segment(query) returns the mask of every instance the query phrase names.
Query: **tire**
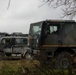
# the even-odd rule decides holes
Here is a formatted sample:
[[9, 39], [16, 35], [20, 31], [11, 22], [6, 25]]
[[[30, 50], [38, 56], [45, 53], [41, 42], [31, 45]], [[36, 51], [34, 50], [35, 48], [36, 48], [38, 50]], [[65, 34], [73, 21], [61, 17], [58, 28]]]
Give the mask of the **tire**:
[[57, 55], [55, 63], [55, 68], [60, 69], [66, 69], [71, 65], [71, 61], [70, 56], [72, 55], [68, 52], [61, 52], [61, 53]]

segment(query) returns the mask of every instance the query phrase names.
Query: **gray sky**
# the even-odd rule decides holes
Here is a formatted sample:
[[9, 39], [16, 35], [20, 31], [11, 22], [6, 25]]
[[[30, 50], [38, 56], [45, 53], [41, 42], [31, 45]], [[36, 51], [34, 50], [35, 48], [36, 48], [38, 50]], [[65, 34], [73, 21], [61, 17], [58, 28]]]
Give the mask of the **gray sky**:
[[7, 11], [8, 1], [10, 0], [0, 0], [0, 32], [9, 32], [7, 33], [17, 32], [28, 33], [29, 31], [29, 27], [31, 23], [43, 20], [50, 19], [60, 19], [61, 13], [62, 13], [60, 9], [61, 8], [54, 9], [50, 7], [46, 4], [44, 6], [40, 7], [38, 7], [44, 3], [42, 1], [44, 0], [11, 0], [11, 3], [9, 8]]

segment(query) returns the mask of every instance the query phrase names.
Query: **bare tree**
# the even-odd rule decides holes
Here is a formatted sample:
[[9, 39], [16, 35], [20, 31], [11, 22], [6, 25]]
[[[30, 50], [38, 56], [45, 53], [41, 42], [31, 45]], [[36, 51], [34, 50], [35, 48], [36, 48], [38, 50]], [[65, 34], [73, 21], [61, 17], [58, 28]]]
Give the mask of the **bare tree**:
[[8, 10], [10, 6], [10, 1], [12, 0], [9, 0], [8, 4], [7, 9]]
[[[43, 0], [44, 2], [45, 3], [41, 5], [41, 6], [47, 3], [53, 7], [55, 8], [63, 6], [62, 7], [63, 15], [63, 19], [65, 17], [69, 17], [71, 19], [76, 16], [76, 0]], [[12, 0], [9, 0], [8, 4], [7, 9], [8, 10], [10, 6], [10, 1]]]
[[63, 6], [61, 7], [64, 9], [62, 9], [64, 13], [63, 12], [63, 17], [67, 17], [66, 16], [70, 18], [71, 19], [76, 16], [76, 0], [44, 0], [45, 3], [43, 4], [47, 3], [55, 8]]

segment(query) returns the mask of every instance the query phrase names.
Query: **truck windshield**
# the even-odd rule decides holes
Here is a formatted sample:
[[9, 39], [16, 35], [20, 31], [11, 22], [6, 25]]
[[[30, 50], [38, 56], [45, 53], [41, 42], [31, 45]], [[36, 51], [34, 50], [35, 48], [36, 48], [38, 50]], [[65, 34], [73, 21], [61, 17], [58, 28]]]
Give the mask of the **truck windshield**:
[[40, 35], [41, 31], [41, 25], [32, 25], [32, 26], [30, 30], [30, 34], [33, 35], [37, 35], [35, 34]]

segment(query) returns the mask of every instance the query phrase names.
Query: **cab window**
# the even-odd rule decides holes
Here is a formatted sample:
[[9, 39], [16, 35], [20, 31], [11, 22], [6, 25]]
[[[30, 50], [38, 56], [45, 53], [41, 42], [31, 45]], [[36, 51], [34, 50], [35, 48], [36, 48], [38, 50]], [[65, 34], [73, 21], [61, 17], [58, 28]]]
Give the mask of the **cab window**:
[[57, 32], [58, 31], [58, 27], [56, 26], [50, 26], [50, 33]]

